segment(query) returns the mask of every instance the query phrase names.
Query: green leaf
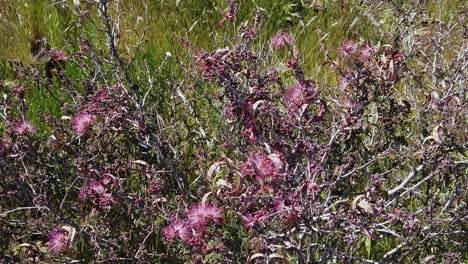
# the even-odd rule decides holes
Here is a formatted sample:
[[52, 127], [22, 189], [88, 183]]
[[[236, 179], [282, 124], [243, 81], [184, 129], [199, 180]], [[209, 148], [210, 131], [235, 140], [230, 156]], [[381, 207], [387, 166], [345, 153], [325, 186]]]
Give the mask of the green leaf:
[[370, 258], [371, 253], [372, 241], [371, 239], [367, 238], [365, 242], [366, 249], [367, 253], [367, 258]]

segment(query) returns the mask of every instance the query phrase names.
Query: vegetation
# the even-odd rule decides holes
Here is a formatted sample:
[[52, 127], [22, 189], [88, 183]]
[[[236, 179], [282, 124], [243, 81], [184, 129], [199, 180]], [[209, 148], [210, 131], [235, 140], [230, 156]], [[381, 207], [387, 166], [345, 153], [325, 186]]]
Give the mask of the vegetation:
[[230, 0], [144, 1], [84, 0], [64, 1], [0, 1], [0, 89], [3, 96], [0, 107], [0, 258], [7, 263], [131, 262], [144, 263], [459, 263], [466, 262], [467, 193], [466, 54], [465, 1], [382, 1]]

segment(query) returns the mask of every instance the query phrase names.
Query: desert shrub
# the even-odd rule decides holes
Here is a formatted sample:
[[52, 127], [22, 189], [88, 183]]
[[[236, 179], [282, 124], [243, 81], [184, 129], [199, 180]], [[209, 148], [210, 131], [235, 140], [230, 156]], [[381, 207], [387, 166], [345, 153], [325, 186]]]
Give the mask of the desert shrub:
[[[231, 0], [218, 9], [224, 32], [214, 39], [216, 48], [209, 51], [194, 44], [187, 35], [172, 40], [183, 48], [166, 53], [159, 67], [150, 67], [146, 61], [154, 59], [139, 55], [143, 40], [135, 45], [134, 57], [123, 57], [120, 52], [120, 1], [82, 1], [81, 5], [68, 6], [78, 17], [78, 30], [88, 26], [95, 30], [94, 35], [82, 34], [75, 50], [50, 49], [43, 56], [55, 66], [53, 74], [17, 75], [15, 80], [2, 81], [0, 166], [1, 220], [1, 257], [7, 261], [83, 262], [238, 263], [299, 263], [460, 262], [465, 258], [466, 214], [466, 95], [464, 90], [466, 45], [463, 41], [463, 14], [458, 15], [457, 22], [426, 23], [431, 17], [429, 3], [400, 4], [391, 2], [379, 7], [396, 17], [386, 41], [343, 39], [333, 53], [324, 53], [326, 70], [337, 77], [337, 83], [319, 82], [308, 77], [294, 32], [285, 27], [266, 41], [258, 36], [265, 23], [261, 9], [253, 10], [253, 21], [239, 21], [239, 4]], [[28, 109], [34, 104], [30, 89], [40, 89], [55, 102], [56, 109], [31, 118]]]

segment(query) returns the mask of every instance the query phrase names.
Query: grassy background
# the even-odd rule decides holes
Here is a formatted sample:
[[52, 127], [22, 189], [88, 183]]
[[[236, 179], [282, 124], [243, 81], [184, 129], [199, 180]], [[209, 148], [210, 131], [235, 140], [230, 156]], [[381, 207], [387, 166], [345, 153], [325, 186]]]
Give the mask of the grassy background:
[[[313, 6], [302, 5], [301, 0], [278, 0], [274, 1], [264, 0], [245, 0], [240, 2], [240, 22], [252, 16], [252, 12], [256, 6], [263, 8], [264, 22], [262, 35], [266, 41], [272, 33], [281, 29], [289, 29], [298, 35], [298, 47], [304, 51], [304, 60], [311, 71], [319, 66], [323, 60], [323, 50], [332, 50], [344, 39], [350, 37], [356, 39], [360, 37], [364, 39], [379, 38], [375, 33], [374, 27], [362, 13], [360, 8], [352, 1], [324, 1]], [[211, 29], [217, 29], [219, 33], [224, 29], [219, 23], [222, 17], [217, 10], [225, 6], [224, 1], [216, 0], [203, 0], [173, 1], [166, 0], [162, 1], [123, 1], [121, 26], [122, 32], [121, 51], [130, 56], [144, 27], [148, 26], [145, 49], [160, 55], [170, 49], [173, 44], [173, 35], [184, 36], [187, 30], [196, 23], [189, 35], [201, 47], [208, 48], [212, 46], [214, 36]], [[0, 58], [17, 59], [27, 63], [31, 62], [29, 51], [29, 41], [33, 36], [35, 32], [41, 32], [47, 36], [52, 47], [59, 47], [70, 50], [75, 44], [78, 37], [78, 33], [75, 27], [77, 20], [69, 11], [51, 1], [31, 0], [0, 0], [0, 18], [2, 22], [0, 26], [0, 45], [5, 48], [0, 50]]]
[[[346, 38], [378, 41], [383, 37], [362, 13], [362, 8], [352, 1], [339, 0], [335, 1], [317, 1], [313, 4], [304, 4], [299, 0], [244, 0], [240, 1], [239, 22], [252, 18], [256, 6], [262, 9], [263, 25], [259, 42], [268, 45], [271, 35], [280, 30], [289, 30], [296, 35], [298, 48], [302, 51], [306, 74], [319, 82], [333, 82], [336, 76], [322, 70], [326, 52], [334, 50]], [[161, 65], [167, 51], [183, 55], [183, 50], [176, 42], [178, 37], [188, 36], [197, 47], [211, 49], [228, 29], [218, 22], [223, 18], [218, 10], [226, 8], [225, 2], [220, 0], [198, 0], [174, 1], [170, 0], [152, 1], [133, 1], [122, 1], [121, 31], [122, 36], [119, 48], [124, 58], [132, 56], [143, 30], [147, 29], [145, 40], [136, 63], [136, 79], [141, 75], [137, 73], [147, 67], [153, 72]], [[39, 69], [43, 67], [42, 63], [33, 60], [30, 55], [30, 41], [37, 32], [46, 35], [51, 47], [61, 48], [71, 53], [78, 50], [77, 44], [81, 35], [85, 35], [96, 45], [105, 45], [104, 39], [88, 23], [79, 23], [77, 16], [55, 1], [33, 0], [0, 0], [0, 47], [0, 79], [14, 79], [6, 60], [18, 60]], [[37, 117], [45, 112], [57, 116], [64, 113], [58, 112], [59, 107], [47, 94], [44, 87], [34, 87], [27, 98], [31, 104], [27, 116], [43, 130]], [[153, 76], [157, 81], [174, 77], [176, 67], [168, 62], [164, 71], [165, 77], [160, 73]], [[155, 91], [158, 96], [151, 99], [161, 102], [167, 101], [167, 85], [159, 85]], [[75, 76], [76, 83], [83, 79], [83, 76]], [[68, 1], [68, 7], [73, 7], [72, 1]], [[82, 24], [79, 30], [76, 24]], [[72, 67], [68, 73], [74, 72]]]
[[[330, 65], [325, 64], [327, 52], [331, 51], [331, 57], [335, 57], [338, 45], [345, 39], [385, 43], [390, 39], [388, 35], [395, 23], [394, 14], [388, 11], [386, 6], [378, 1], [336, 0], [327, 1], [323, 0], [240, 0], [239, 22], [251, 18], [256, 7], [262, 9], [263, 25], [258, 43], [268, 45], [271, 35], [280, 30], [289, 30], [296, 35], [296, 46], [301, 52], [306, 75], [321, 84], [327, 83], [321, 87], [323, 93], [333, 94], [337, 77], [336, 72], [329, 70]], [[167, 86], [165, 80], [177, 77], [177, 67], [174, 60], [167, 61], [162, 72], [154, 73], [165, 58], [166, 52], [184, 54], [183, 48], [176, 43], [178, 38], [187, 36], [194, 42], [194, 46], [209, 49], [214, 47], [228, 29], [219, 23], [222, 17], [219, 11], [227, 6], [223, 0], [165, 0], [151, 1], [127, 0], [122, 2], [121, 30], [122, 36], [119, 48], [124, 58], [131, 57], [144, 29], [148, 29], [145, 40], [135, 65], [135, 78], [145, 89], [144, 77], [138, 73], [149, 69], [157, 85], [152, 98], [163, 109], [165, 108], [159, 103], [167, 101]], [[73, 8], [72, 1], [65, 2], [71, 8], [64, 8], [60, 1], [42, 0], [0, 0], [0, 71], [0, 80], [13, 80], [14, 76], [8, 66], [7, 60], [18, 60], [41, 70], [43, 63], [32, 60], [30, 53], [30, 41], [36, 33], [42, 33], [47, 37], [51, 47], [61, 48], [71, 53], [78, 50], [77, 46], [81, 35], [85, 35], [96, 45], [105, 45], [104, 39], [87, 23], [79, 23], [77, 16], [70, 12]], [[452, 21], [464, 5], [462, 0], [431, 0], [428, 5], [427, 23]], [[59, 107], [52, 101], [43, 87], [35, 87], [28, 95], [30, 105], [28, 116], [37, 124], [37, 116], [43, 113], [50, 113], [57, 116]], [[69, 71], [77, 83], [84, 78], [79, 75], [73, 76], [74, 70], [72, 66]], [[410, 1], [394, 1], [405, 8]]]

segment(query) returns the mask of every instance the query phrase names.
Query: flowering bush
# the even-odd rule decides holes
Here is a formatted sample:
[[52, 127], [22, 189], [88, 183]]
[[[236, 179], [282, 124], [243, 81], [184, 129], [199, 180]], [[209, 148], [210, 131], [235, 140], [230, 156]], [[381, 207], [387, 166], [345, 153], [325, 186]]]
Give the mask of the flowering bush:
[[[28, 80], [2, 81], [0, 160], [1, 233], [13, 240], [7, 243], [0, 239], [1, 257], [8, 261], [85, 262], [118, 261], [176, 263], [353, 263], [461, 261], [466, 226], [466, 143], [464, 75], [466, 47], [458, 45], [459, 52], [430, 62], [431, 55], [440, 56], [451, 39], [435, 47], [402, 45], [401, 39], [417, 25], [404, 18], [406, 30], [395, 29], [395, 43], [385, 45], [366, 41], [345, 40], [326, 55], [328, 70], [338, 78], [337, 82], [324, 83], [312, 79], [304, 68], [292, 31], [278, 31], [266, 44], [257, 39], [262, 27], [261, 10], [256, 10], [253, 23], [237, 21], [238, 4], [231, 0], [221, 12], [221, 25], [232, 27], [220, 41], [224, 48], [200, 49], [187, 38], [179, 39], [186, 53], [174, 59], [182, 73], [181, 80], [175, 80], [170, 114], [147, 101], [153, 90], [152, 74], [146, 71], [148, 82], [140, 81], [133, 67], [134, 58], [124, 59], [119, 52], [119, 1], [85, 1], [89, 10], [74, 9], [81, 22], [95, 27], [107, 45], [100, 49], [83, 34], [77, 53], [50, 50], [50, 59], [66, 66], [58, 68], [60, 80], [35, 80], [51, 89], [56, 82], [61, 93], [48, 92], [60, 108], [60, 116], [43, 114], [34, 125], [28, 115]], [[460, 26], [435, 28], [444, 39], [460, 35]], [[66, 68], [74, 65], [83, 79], [75, 80]], [[203, 120], [202, 115], [207, 112], [215, 114], [217, 125]], [[201, 96], [210, 103], [199, 108]], [[395, 9], [401, 17], [410, 12]], [[98, 17], [87, 15], [97, 10]]]

